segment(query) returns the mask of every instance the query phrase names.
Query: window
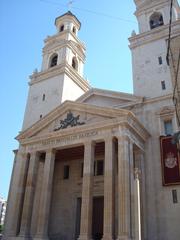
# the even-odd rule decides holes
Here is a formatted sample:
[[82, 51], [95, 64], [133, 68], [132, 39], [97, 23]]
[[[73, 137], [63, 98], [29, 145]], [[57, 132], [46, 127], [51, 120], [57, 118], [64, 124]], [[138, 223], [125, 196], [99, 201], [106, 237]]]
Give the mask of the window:
[[97, 165], [96, 174], [97, 176], [105, 174], [104, 173], [104, 161], [102, 160], [98, 161], [97, 160]]
[[164, 131], [165, 135], [172, 135], [173, 133], [173, 131], [172, 120], [165, 120], [164, 123]]
[[77, 28], [73, 27], [73, 33], [77, 34], [76, 33], [76, 29]]
[[73, 56], [72, 63], [72, 67], [76, 70], [78, 70], [78, 62], [76, 58], [74, 57]]
[[60, 28], [60, 32], [64, 31], [64, 25], [61, 25]]
[[165, 90], [166, 88], [165, 81], [161, 81], [161, 86], [162, 90]]
[[81, 179], [83, 176], [83, 171], [84, 165], [85, 164], [81, 163]]
[[63, 180], [64, 179], [69, 179], [69, 168], [70, 170], [69, 165], [65, 165], [64, 168]]
[[76, 62], [74, 57], [72, 60], [72, 66], [75, 70], [76, 68]]
[[104, 161], [102, 160], [98, 160], [94, 162], [94, 176], [99, 176], [104, 174]]
[[159, 65], [162, 65], [163, 61], [162, 63], [162, 57], [161, 56], [159, 57], [158, 58]]
[[43, 94], [42, 99], [42, 101], [45, 101], [45, 94]]
[[51, 60], [50, 67], [53, 67], [57, 65], [58, 55], [57, 54], [53, 56]]
[[178, 203], [177, 194], [177, 190], [172, 190], [172, 193], [173, 203]]
[[42, 117], [42, 113], [40, 116], [40, 120]]
[[162, 14], [158, 12], [156, 12], [152, 14], [150, 18], [150, 29], [154, 29], [154, 28], [164, 25], [163, 18]]

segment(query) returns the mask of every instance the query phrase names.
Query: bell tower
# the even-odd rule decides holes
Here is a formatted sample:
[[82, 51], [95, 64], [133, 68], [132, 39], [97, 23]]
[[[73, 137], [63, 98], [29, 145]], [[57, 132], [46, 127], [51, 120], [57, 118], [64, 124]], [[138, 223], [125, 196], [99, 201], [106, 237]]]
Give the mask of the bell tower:
[[55, 25], [57, 30], [56, 34], [52, 36], [48, 36], [44, 41], [45, 45], [42, 51], [43, 55], [41, 71], [39, 72], [36, 70], [30, 77], [28, 98], [25, 113], [23, 125], [23, 130], [29, 127], [37, 121], [43, 117], [66, 100], [75, 100], [87, 91], [88, 91], [90, 87], [87, 81], [83, 77], [83, 69], [85, 61], [85, 47], [83, 43], [79, 40], [78, 35], [78, 31], [80, 30], [81, 24], [74, 14], [69, 11], [68, 12], [59, 17], [55, 18]]
[[[170, 9], [171, 0], [134, 0], [136, 6], [136, 10], [135, 15], [138, 21], [139, 30], [139, 34], [136, 34], [133, 30], [132, 35], [129, 39], [130, 43], [130, 47], [132, 54], [133, 82], [135, 95], [144, 96], [148, 98], [164, 96], [165, 95], [172, 93], [172, 84], [170, 70], [166, 62], [167, 46], [169, 29]], [[174, 0], [172, 10], [172, 31], [171, 37], [175, 37], [180, 35], [180, 31], [179, 27], [180, 21], [180, 8], [177, 1], [178, 0]]]

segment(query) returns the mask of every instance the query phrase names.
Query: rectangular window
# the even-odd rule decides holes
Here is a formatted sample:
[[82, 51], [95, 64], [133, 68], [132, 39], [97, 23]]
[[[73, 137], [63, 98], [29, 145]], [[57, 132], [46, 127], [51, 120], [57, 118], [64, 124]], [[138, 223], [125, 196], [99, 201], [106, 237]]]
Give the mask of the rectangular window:
[[161, 85], [163, 91], [164, 90], [166, 89], [165, 81], [161, 81]]
[[158, 58], [159, 65], [162, 65], [163, 61], [162, 63], [162, 57], [161, 56], [159, 57]]
[[98, 162], [97, 160], [97, 175], [96, 173], [97, 176], [105, 174], [104, 173], [104, 161], [103, 160], [99, 160]]
[[83, 176], [84, 163], [81, 163], [81, 179]]
[[172, 193], [173, 203], [178, 203], [177, 194], [177, 190], [172, 190]]
[[172, 135], [173, 133], [173, 131], [172, 120], [168, 120], [164, 121], [164, 129], [165, 135]]
[[43, 94], [42, 99], [44, 102], [45, 100], [45, 94]]
[[69, 165], [65, 165], [64, 168], [63, 180], [64, 179], [69, 179], [69, 168], [70, 170]]
[[99, 176], [104, 174], [104, 161], [102, 160], [98, 160], [94, 162], [94, 176]]

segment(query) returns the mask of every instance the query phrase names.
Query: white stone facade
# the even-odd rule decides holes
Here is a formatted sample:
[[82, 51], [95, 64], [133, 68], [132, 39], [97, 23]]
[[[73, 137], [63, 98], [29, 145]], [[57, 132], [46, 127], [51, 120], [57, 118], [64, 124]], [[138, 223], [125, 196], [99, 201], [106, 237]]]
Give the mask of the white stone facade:
[[6, 209], [6, 204], [7, 206], [6, 200], [0, 197], [0, 224], [3, 225], [4, 224]]
[[[16, 153], [8, 201], [8, 206], [4, 239], [65, 240], [77, 239], [82, 240], [100, 239], [107, 240], [179, 240], [180, 234], [180, 185], [174, 185], [166, 187], [162, 185], [162, 175], [159, 137], [166, 134], [165, 121], [171, 121], [173, 132], [178, 131], [177, 126], [174, 107], [172, 101], [172, 88], [170, 72], [165, 60], [168, 28], [168, 1], [164, 0], [158, 1], [136, 0], [137, 9], [136, 14], [140, 27], [140, 34], [130, 37], [130, 47], [132, 51], [134, 88], [135, 94], [129, 94], [91, 88], [83, 78], [79, 69], [75, 67], [78, 62], [84, 63], [84, 48], [77, 40], [77, 32], [80, 27], [80, 23], [73, 14], [69, 12], [55, 20], [57, 30], [61, 29], [60, 33], [48, 39], [44, 50], [42, 69], [41, 73], [34, 73], [31, 79], [23, 130], [16, 138], [20, 142], [20, 147]], [[173, 35], [180, 35], [179, 8], [178, 4], [174, 0]], [[49, 52], [60, 54], [56, 66], [49, 68]], [[157, 11], [163, 13], [163, 23], [160, 15], [151, 22], [153, 29], [149, 30], [149, 16]], [[55, 44], [52, 40], [61, 38], [64, 47]], [[172, 190], [177, 190], [177, 202], [173, 203]], [[161, 79], [166, 82], [166, 89], [161, 89]], [[72, 68], [73, 51], [77, 58]], [[66, 42], [68, 37], [72, 42]], [[42, 101], [44, 93], [46, 98]], [[44, 115], [39, 119], [40, 114]], [[75, 31], [73, 35], [70, 31]], [[163, 57], [159, 61], [158, 57]]]

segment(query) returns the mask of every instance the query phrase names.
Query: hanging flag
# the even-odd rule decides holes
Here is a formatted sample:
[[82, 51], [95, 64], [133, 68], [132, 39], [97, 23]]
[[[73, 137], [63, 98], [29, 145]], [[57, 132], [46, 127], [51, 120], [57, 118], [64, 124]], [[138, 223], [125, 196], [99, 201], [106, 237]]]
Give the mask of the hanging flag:
[[164, 186], [175, 185], [180, 184], [180, 158], [179, 153], [177, 147], [177, 145], [172, 143], [172, 136], [161, 136], [160, 139], [161, 160], [162, 170], [162, 178], [163, 184]]

